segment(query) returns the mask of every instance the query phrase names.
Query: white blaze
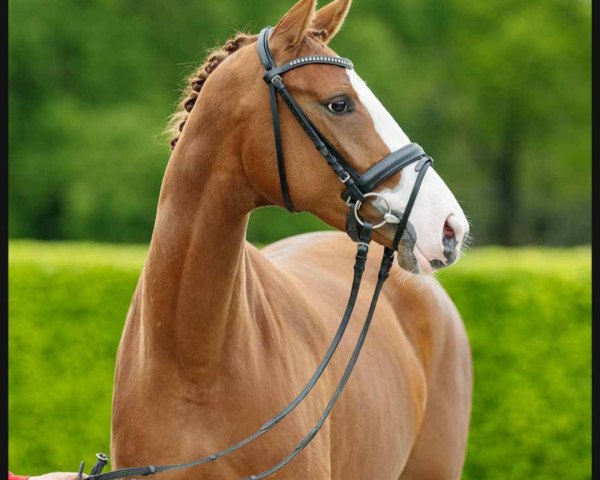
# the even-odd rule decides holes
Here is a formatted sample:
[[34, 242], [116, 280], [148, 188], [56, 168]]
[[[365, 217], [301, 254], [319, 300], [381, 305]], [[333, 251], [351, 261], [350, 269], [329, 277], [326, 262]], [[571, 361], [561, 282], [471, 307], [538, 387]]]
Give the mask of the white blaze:
[[[425, 175], [409, 220], [416, 230], [417, 241], [413, 252], [418, 261], [422, 271], [431, 271], [429, 260], [440, 260], [445, 263], [444, 250], [442, 242], [444, 224], [450, 215], [454, 215], [452, 223], [460, 248], [465, 235], [468, 231], [468, 223], [460, 206], [452, 193], [434, 169], [430, 167]], [[391, 152], [411, 143], [409, 139], [388, 111], [354, 70], [347, 70], [350, 81], [360, 100], [370, 114], [376, 131]], [[396, 187], [380, 191], [393, 210], [403, 211], [413, 188], [417, 175], [413, 164], [403, 169], [400, 182]]]

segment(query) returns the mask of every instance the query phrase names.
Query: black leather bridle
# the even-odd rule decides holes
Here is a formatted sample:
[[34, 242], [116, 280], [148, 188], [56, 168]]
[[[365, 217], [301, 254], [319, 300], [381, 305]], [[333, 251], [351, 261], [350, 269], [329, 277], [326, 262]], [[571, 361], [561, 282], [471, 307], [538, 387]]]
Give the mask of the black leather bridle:
[[[174, 465], [135, 467], [104, 473], [100, 473], [109, 460], [105, 454], [97, 454], [98, 459], [89, 476], [90, 480], [113, 480], [137, 476], [145, 476], [167, 471], [183, 469], [211, 462], [230, 454], [269, 431], [301, 403], [319, 380], [337, 348], [345, 332], [356, 302], [365, 268], [373, 229], [384, 225], [387, 220], [375, 225], [360, 218], [358, 210], [367, 197], [377, 197], [387, 204], [384, 198], [372, 190], [380, 183], [409, 165], [415, 163], [418, 174], [408, 201], [397, 228], [391, 248], [385, 247], [369, 310], [350, 358], [335, 390], [316, 424], [298, 443], [293, 451], [269, 469], [247, 477], [242, 480], [258, 480], [266, 477], [281, 469], [301, 452], [312, 440], [324, 424], [345, 386], [357, 361], [368, 332], [380, 293], [393, 263], [394, 255], [402, 238], [424, 176], [432, 161], [418, 144], [411, 143], [391, 153], [362, 174], [358, 173], [317, 129], [294, 99], [285, 86], [281, 76], [292, 69], [311, 64], [326, 64], [348, 69], [354, 68], [352, 62], [345, 58], [325, 56], [300, 57], [277, 68], [268, 43], [271, 27], [267, 27], [260, 32], [258, 40], [258, 53], [265, 72], [264, 79], [268, 86], [280, 183], [284, 205], [289, 211], [295, 212], [290, 196], [285, 169], [277, 97], [277, 93], [282, 98], [315, 146], [340, 180], [346, 187], [341, 196], [349, 207], [346, 225], [348, 234], [357, 244], [352, 285], [347, 305], [339, 326], [324, 356], [306, 385], [288, 405], [253, 433], [230, 447], [193, 461]], [[81, 480], [84, 465], [81, 461], [77, 480]], [[388, 204], [387, 215], [392, 215]]]
[[[292, 69], [313, 64], [331, 65], [347, 69], [353, 69], [353, 63], [345, 58], [317, 55], [297, 58], [277, 68], [268, 44], [270, 27], [266, 27], [260, 33], [258, 40], [258, 51], [260, 60], [265, 71], [263, 78], [268, 85], [279, 176], [283, 201], [286, 208], [291, 212], [295, 212], [289, 190], [285, 166], [278, 106], [277, 101], [277, 93], [282, 98], [317, 149], [345, 187], [341, 197], [349, 205], [347, 231], [353, 240], [358, 240], [357, 230], [361, 227], [357, 211], [367, 195], [376, 196], [388, 204], [379, 194], [373, 193], [374, 188], [391, 176], [414, 162], [418, 162], [416, 168], [418, 172], [413, 191], [399, 225], [392, 248], [396, 250], [403, 234], [417, 194], [427, 170], [433, 161], [418, 144], [411, 143], [389, 154], [361, 175], [356, 169], [351, 166], [314, 125], [287, 89], [281, 76]], [[377, 226], [383, 226], [384, 222]]]

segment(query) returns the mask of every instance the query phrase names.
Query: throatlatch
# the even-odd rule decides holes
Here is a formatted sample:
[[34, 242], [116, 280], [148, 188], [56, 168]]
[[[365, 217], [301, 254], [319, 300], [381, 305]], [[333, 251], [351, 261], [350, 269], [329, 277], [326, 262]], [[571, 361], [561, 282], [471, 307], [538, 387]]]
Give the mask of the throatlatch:
[[[308, 445], [321, 429], [342, 392], [354, 368], [367, 335], [383, 285], [389, 274], [397, 248], [407, 226], [409, 217], [425, 174], [432, 161], [418, 144], [411, 143], [391, 153], [362, 174], [352, 167], [317, 129], [286, 88], [282, 78], [285, 73], [296, 68], [312, 64], [332, 65], [347, 69], [353, 69], [352, 61], [344, 58], [325, 56], [310, 56], [298, 58], [277, 68], [268, 43], [271, 27], [267, 27], [260, 32], [258, 40], [258, 53], [265, 72], [263, 78], [268, 86], [277, 160], [283, 202], [288, 211], [295, 212], [289, 190], [286, 174], [277, 101], [278, 94], [284, 101], [317, 149], [345, 187], [340, 197], [348, 206], [346, 229], [348, 234], [357, 244], [352, 284], [346, 308], [339, 326], [324, 356], [306, 385], [289, 404], [252, 434], [227, 448], [188, 463], [159, 466], [132, 467], [106, 473], [100, 473], [109, 460], [105, 454], [97, 454], [98, 460], [90, 473], [89, 480], [113, 480], [137, 476], [147, 476], [162, 472], [184, 469], [215, 461], [230, 454], [269, 431], [299, 405], [313, 388], [329, 363], [345, 332], [356, 302], [366, 264], [373, 230], [382, 226], [394, 217], [399, 223], [391, 248], [385, 247], [369, 310], [350, 358], [335, 390], [315, 425], [298, 443], [293, 451], [269, 469], [247, 477], [242, 480], [260, 480], [278, 471], [292, 460]], [[406, 207], [399, 220], [383, 196], [373, 191], [375, 187], [394, 174], [414, 163], [418, 174]], [[374, 198], [385, 205], [382, 222], [375, 225], [361, 218], [359, 212], [362, 204], [369, 198]], [[78, 480], [82, 480], [84, 462], [80, 463]]]

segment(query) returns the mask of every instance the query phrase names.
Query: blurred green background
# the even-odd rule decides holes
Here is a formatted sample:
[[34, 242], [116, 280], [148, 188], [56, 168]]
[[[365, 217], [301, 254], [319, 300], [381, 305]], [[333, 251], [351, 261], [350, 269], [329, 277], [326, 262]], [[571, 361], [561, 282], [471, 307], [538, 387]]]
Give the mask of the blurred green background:
[[[465, 479], [591, 479], [591, 345], [590, 241], [591, 237], [591, 4], [590, 0], [496, 0], [478, 3], [465, 0], [355, 0], [349, 16], [332, 47], [353, 60], [359, 72], [408, 134], [436, 159], [435, 167], [461, 202], [470, 219], [475, 246], [460, 264], [438, 275], [463, 315], [472, 346], [475, 372], [474, 402]], [[108, 450], [110, 407], [115, 353], [127, 308], [150, 238], [161, 179], [171, 149], [161, 132], [178, 99], [182, 79], [203, 59], [205, 50], [223, 43], [238, 29], [257, 33], [262, 26], [275, 23], [294, 0], [205, 0], [201, 1], [113, 0], [9, 0], [9, 316], [9, 466], [16, 473], [37, 474], [52, 470], [75, 469], [82, 457], [90, 466], [95, 451]], [[327, 228], [309, 214], [291, 215], [278, 208], [266, 208], [252, 214], [248, 239], [263, 244], [299, 232]]]
[[[355, 0], [343, 29], [333, 41], [334, 49], [353, 60], [357, 69], [414, 142], [420, 143], [436, 160], [435, 168], [446, 181], [469, 215], [476, 244], [520, 245], [525, 244], [574, 245], [590, 242], [591, 142], [591, 2], [587, 0], [497, 0], [481, 2], [462, 0]], [[182, 78], [203, 58], [205, 49], [224, 43], [238, 28], [256, 33], [263, 25], [274, 24], [294, 1], [240, 0], [122, 0], [10, 0], [9, 5], [9, 60], [10, 236], [15, 238], [78, 239], [118, 242], [147, 242], [150, 237], [161, 178], [171, 149], [160, 133], [178, 98]], [[308, 215], [292, 216], [278, 209], [264, 209], [254, 216], [248, 239], [265, 242], [324, 225]]]
[[[578, 480], [591, 479], [591, 250], [587, 247], [555, 249], [543, 248], [506, 249], [489, 247], [471, 250], [455, 267], [439, 273], [439, 278], [455, 302], [466, 324], [474, 359], [475, 390], [464, 480]], [[110, 414], [115, 357], [123, 323], [146, 251], [147, 246], [25, 242], [17, 241], [10, 245], [10, 274], [9, 465], [13, 472], [36, 474], [54, 470], [75, 469], [83, 458], [90, 469], [95, 451], [109, 451]], [[266, 419], [256, 419], [258, 427]]]

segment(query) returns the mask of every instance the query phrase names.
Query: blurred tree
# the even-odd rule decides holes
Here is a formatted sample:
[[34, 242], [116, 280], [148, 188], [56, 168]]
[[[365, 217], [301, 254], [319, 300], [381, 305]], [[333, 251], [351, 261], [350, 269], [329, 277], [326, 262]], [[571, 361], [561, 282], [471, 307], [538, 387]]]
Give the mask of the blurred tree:
[[[356, 0], [342, 32], [332, 46], [355, 62], [360, 73], [414, 141], [422, 144], [437, 160], [436, 166], [471, 217], [476, 244], [495, 243], [577, 244], [590, 241], [591, 220], [590, 197], [591, 2], [499, 0], [474, 4], [465, 0]], [[147, 241], [150, 237], [161, 178], [169, 153], [168, 144], [159, 137], [165, 121], [178, 98], [178, 86], [187, 71], [203, 58], [205, 49], [224, 42], [236, 29], [257, 32], [264, 24], [273, 24], [292, 3], [263, 0], [143, 1], [9, 0], [9, 234], [14, 237], [90, 239], [108, 241]], [[248, 238], [263, 243], [301, 231], [323, 228], [323, 223], [308, 215], [293, 216], [274, 209], [260, 209], [253, 217]]]

